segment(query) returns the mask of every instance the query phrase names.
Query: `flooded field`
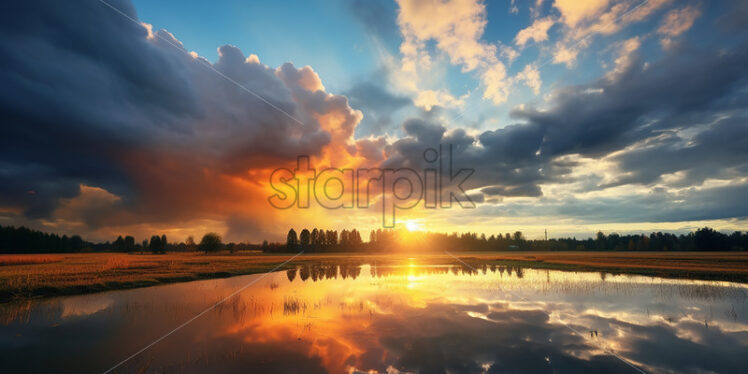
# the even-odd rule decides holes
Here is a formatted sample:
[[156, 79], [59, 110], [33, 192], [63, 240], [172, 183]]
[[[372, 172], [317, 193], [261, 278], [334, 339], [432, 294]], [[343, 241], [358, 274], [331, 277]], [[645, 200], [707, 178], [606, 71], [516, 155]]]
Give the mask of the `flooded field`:
[[665, 279], [655, 277], [585, 272], [567, 272], [475, 263], [460, 265], [423, 265], [415, 258], [396, 264], [337, 262], [303, 266], [286, 271], [167, 285], [148, 288], [0, 304], [0, 358], [4, 372], [100, 373], [108, 371], [121, 373], [262, 372], [321, 373], [379, 372], [464, 373], [544, 372], [573, 373], [587, 372], [656, 373], [711, 372], [736, 373], [748, 365], [748, 286], [739, 283]]

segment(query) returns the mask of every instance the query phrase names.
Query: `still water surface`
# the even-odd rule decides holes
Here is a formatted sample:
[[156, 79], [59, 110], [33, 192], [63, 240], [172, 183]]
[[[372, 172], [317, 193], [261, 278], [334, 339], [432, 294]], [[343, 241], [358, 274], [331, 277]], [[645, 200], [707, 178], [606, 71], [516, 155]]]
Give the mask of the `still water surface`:
[[238, 289], [254, 281], [250, 287], [118, 367], [114, 372], [210, 373], [233, 372], [338, 373], [362, 372], [479, 373], [533, 372], [564, 373], [602, 372], [607, 373], [736, 373], [748, 371], [748, 286], [735, 283], [662, 279], [650, 277], [541, 270], [474, 264], [467, 266], [420, 266], [417, 259], [398, 265], [331, 264], [310, 266], [264, 275], [254, 275], [4, 305], [0, 306], [0, 372], [102, 373]]

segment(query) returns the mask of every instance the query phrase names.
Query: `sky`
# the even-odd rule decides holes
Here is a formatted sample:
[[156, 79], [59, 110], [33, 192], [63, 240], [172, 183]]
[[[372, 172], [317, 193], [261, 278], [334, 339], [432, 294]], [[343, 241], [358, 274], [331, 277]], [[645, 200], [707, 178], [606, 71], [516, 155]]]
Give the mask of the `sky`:
[[[281, 210], [268, 198], [290, 190], [270, 184], [275, 171], [295, 170], [299, 156], [308, 156], [314, 168], [424, 170], [432, 166], [423, 158], [425, 150], [451, 147], [453, 168], [473, 170], [461, 186], [473, 203], [434, 208], [414, 199], [403, 199], [395, 223], [413, 230], [496, 234], [521, 230], [528, 237], [588, 237], [599, 231], [625, 233], [661, 231], [684, 233], [705, 225], [727, 231], [748, 229], [748, 73], [748, 4], [734, 1], [547, 0], [253, 1], [167, 1], [89, 0], [62, 5], [53, 1], [27, 1], [0, 15], [0, 112], [3, 118], [0, 142], [0, 225], [22, 225], [46, 231], [83, 235], [86, 240], [104, 241], [128, 234], [141, 239], [160, 232], [177, 242], [212, 230], [233, 241], [282, 240], [289, 227], [357, 228], [364, 233], [383, 226], [383, 211], [397, 191], [374, 188], [371, 206], [334, 209], [314, 201], [307, 207], [294, 204]], [[361, 186], [343, 190], [341, 196], [357, 196]]]

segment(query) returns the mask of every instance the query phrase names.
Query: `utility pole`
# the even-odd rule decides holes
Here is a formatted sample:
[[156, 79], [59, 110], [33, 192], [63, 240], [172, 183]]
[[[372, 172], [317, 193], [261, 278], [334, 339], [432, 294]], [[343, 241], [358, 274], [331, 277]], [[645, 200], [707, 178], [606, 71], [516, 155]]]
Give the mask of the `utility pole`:
[[545, 241], [548, 241], [548, 236], [547, 229], [545, 229]]

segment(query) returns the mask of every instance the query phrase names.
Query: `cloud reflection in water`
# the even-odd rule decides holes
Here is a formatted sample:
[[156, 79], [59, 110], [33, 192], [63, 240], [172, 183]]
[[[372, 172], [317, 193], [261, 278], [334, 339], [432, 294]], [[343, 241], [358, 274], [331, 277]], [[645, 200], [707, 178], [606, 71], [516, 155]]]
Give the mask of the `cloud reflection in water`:
[[[124, 365], [119, 372], [172, 372], [231, 371], [321, 373], [368, 372], [472, 373], [477, 372], [636, 372], [604, 349], [614, 351], [648, 372], [736, 372], [748, 364], [748, 323], [745, 285], [731, 283], [671, 280], [648, 277], [559, 272], [477, 264], [477, 270], [456, 266], [420, 266], [412, 261], [401, 265], [334, 263], [305, 266], [267, 276], [229, 302], [222, 305]], [[103, 371], [250, 281], [256, 275], [48, 300], [29, 304], [5, 305], [0, 310], [5, 325], [0, 326], [0, 360], [13, 371]], [[33, 359], [43, 354], [46, 360]]]

